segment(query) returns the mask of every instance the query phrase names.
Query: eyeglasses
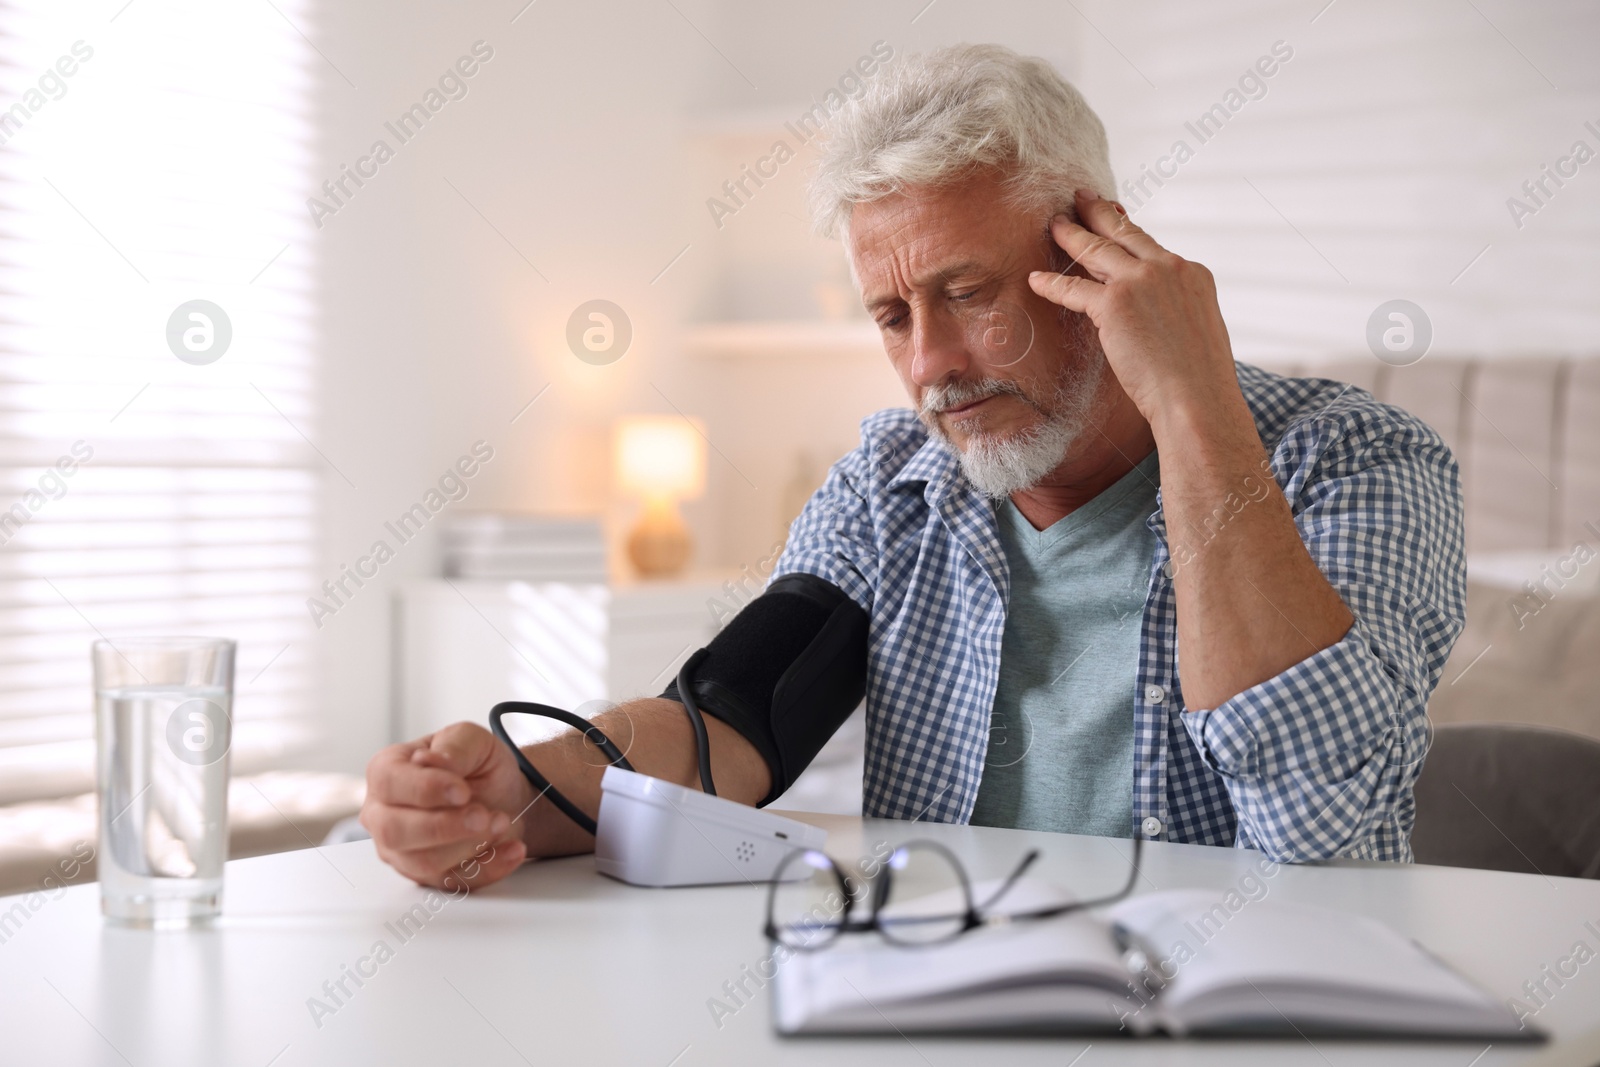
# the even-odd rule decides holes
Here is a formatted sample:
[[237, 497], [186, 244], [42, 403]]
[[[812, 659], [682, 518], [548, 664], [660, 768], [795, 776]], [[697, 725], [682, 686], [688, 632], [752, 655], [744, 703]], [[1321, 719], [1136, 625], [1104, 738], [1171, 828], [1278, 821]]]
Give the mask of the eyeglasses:
[[[1139, 876], [1142, 838], [1133, 836], [1133, 856], [1126, 883], [1109, 895], [1018, 912], [994, 910], [1040, 856], [1039, 850], [1030, 850], [1015, 868], [982, 903], [976, 901], [966, 868], [950, 849], [932, 840], [914, 840], [900, 845], [861, 879], [846, 874], [830, 856], [815, 850], [796, 850], [782, 861], [770, 886], [764, 934], [771, 940], [795, 950], [810, 951], [829, 946], [843, 932], [876, 932], [891, 944], [910, 947], [938, 944], [985, 925], [1047, 919], [1111, 903], [1129, 895]], [[864, 918], [853, 916], [859, 897], [865, 910]], [[796, 867], [810, 867], [809, 877]]]

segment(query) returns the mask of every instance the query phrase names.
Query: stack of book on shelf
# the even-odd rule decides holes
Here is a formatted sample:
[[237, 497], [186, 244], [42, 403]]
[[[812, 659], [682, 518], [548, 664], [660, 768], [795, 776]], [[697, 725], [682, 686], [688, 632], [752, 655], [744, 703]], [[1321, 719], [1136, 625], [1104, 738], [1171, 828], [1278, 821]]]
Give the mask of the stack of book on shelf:
[[599, 518], [487, 512], [449, 515], [443, 534], [444, 575], [455, 578], [587, 583], [605, 583], [608, 577], [606, 548]]

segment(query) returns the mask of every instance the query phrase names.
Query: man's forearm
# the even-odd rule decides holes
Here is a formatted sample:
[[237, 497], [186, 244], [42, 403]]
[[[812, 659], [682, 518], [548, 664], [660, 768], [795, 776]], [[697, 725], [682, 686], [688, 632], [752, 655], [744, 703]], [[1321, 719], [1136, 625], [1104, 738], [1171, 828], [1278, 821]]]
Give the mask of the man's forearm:
[[1266, 466], [1267, 457], [1243, 398], [1228, 397], [1200, 409], [1183, 409], [1152, 425], [1161, 459], [1162, 495], [1177, 603], [1181, 680], [1186, 706], [1208, 710], [1341, 640], [1354, 617], [1315, 564], [1300, 537], [1288, 503]]
[[[682, 704], [664, 698], [645, 698], [617, 706], [594, 719], [638, 772], [696, 789], [700, 788], [694, 735]], [[546, 779], [576, 806], [594, 816], [599, 812], [601, 777], [608, 762], [602, 752], [575, 730], [548, 741], [522, 747], [527, 757]], [[770, 787], [770, 773], [758, 752], [744, 737], [718, 719], [705, 716], [713, 778], [719, 796], [752, 805], [765, 796]], [[592, 851], [595, 840], [545, 798], [535, 800], [523, 816], [523, 836], [530, 856], [558, 856]]]

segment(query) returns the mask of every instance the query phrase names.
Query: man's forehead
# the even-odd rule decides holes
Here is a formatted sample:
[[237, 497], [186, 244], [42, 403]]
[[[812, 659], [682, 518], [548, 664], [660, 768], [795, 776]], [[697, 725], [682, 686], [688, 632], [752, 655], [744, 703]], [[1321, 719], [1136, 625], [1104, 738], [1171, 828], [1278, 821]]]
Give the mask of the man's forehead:
[[903, 289], [928, 290], [989, 280], [1010, 272], [1024, 250], [1016, 244], [998, 245], [989, 238], [956, 242], [911, 242], [898, 246], [878, 246], [855, 258], [855, 268], [863, 301], [869, 307], [899, 299]]
[[863, 300], [870, 306], [897, 299], [899, 286], [906, 285], [913, 289], [928, 289], [990, 278], [1004, 270], [1004, 264], [997, 259], [973, 258], [969, 256], [953, 262], [913, 261], [907, 264], [908, 271], [890, 271], [888, 262], [867, 267], [867, 273], [861, 278]]
[[1019, 213], [991, 202], [981, 207], [958, 195], [910, 197], [899, 195], [858, 207], [849, 230], [849, 259], [862, 288], [863, 299], [870, 302], [891, 298], [900, 287], [927, 288], [990, 276], [1010, 269], [1043, 230]]

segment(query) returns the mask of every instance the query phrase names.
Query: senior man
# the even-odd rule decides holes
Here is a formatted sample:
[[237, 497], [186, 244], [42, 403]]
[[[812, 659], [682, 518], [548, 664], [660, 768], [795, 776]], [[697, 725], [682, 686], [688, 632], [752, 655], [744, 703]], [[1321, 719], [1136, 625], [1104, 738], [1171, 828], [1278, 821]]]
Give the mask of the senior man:
[[[1000, 825], [1255, 848], [1282, 862], [1346, 856], [1408, 861], [1413, 783], [1428, 745], [1425, 705], [1464, 619], [1462, 513], [1456, 464], [1440, 437], [1419, 420], [1335, 381], [1279, 377], [1234, 361], [1210, 272], [1161, 247], [1115, 204], [1104, 129], [1077, 91], [1045, 62], [993, 46], [961, 46], [903, 59], [836, 115], [812, 191], [820, 228], [843, 236], [852, 272], [915, 410], [885, 410], [863, 421], [861, 446], [839, 461], [794, 524], [771, 586], [719, 634], [697, 680], [718, 794], [751, 804], [772, 800], [866, 692], [865, 813], [872, 816]], [[383, 859], [420, 883], [437, 884], [463, 862], [477, 884], [502, 877], [527, 857], [588, 851], [593, 839], [535, 793], [487, 730], [465, 722], [375, 756], [363, 818]], [[597, 719], [642, 772], [697, 787], [693, 736], [676, 689], [622, 705]], [[603, 758], [577, 733], [528, 748], [531, 760], [578, 806], [597, 811]], [[806, 698], [785, 697], [779, 676], [803, 658], [813, 683]]]

